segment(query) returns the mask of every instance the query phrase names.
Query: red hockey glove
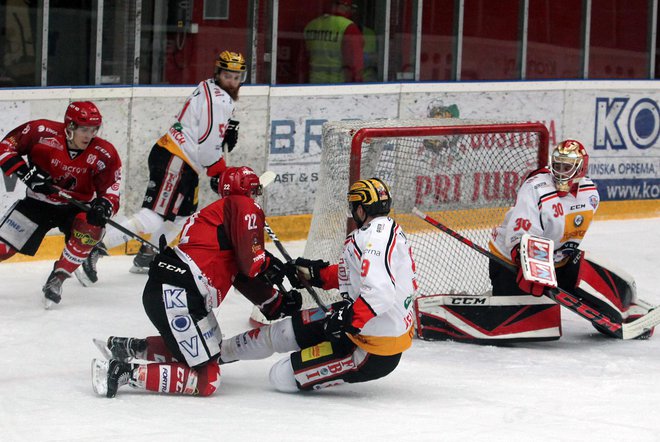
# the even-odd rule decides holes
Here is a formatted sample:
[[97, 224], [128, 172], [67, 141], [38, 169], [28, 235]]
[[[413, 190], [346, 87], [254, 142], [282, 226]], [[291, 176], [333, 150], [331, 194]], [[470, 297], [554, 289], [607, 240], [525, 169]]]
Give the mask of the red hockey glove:
[[522, 268], [520, 265], [519, 246], [518, 246], [513, 249], [511, 253], [512, 259], [518, 267], [518, 271], [516, 281], [519, 287], [523, 292], [531, 294], [535, 296], [543, 296], [546, 286], [532, 281], [526, 280], [524, 276]]

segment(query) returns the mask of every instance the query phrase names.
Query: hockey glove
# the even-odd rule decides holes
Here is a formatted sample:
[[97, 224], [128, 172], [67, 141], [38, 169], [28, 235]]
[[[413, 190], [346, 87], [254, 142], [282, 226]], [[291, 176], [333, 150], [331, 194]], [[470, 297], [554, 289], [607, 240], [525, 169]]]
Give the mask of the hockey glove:
[[323, 330], [326, 338], [330, 341], [339, 341], [343, 336], [345, 332], [353, 335], [359, 334], [360, 329], [355, 327], [351, 324], [353, 316], [352, 302], [348, 300], [346, 300], [333, 304], [333, 312], [325, 320], [323, 326]]
[[92, 201], [91, 205], [86, 217], [89, 224], [96, 226], [104, 227], [107, 222], [112, 215], [112, 205], [106, 198], [98, 197]]
[[273, 289], [273, 297], [260, 306], [259, 309], [268, 320], [277, 320], [285, 317], [290, 316], [299, 311], [302, 305], [302, 295], [296, 290], [291, 290], [287, 292], [282, 292], [276, 289]]
[[266, 250], [266, 267], [257, 277], [266, 283], [272, 286], [281, 284], [283, 282], [285, 274], [285, 266], [283, 262]]
[[210, 187], [213, 192], [217, 194], [218, 194], [218, 190], [220, 175], [218, 175], [210, 178]]
[[531, 294], [535, 296], [543, 296], [546, 286], [529, 280], [525, 279], [522, 268], [520, 264], [519, 245], [512, 250], [511, 257], [518, 267], [518, 271], [516, 279], [518, 286], [523, 292]]
[[321, 278], [321, 270], [329, 266], [328, 261], [318, 260], [312, 260], [300, 257], [293, 261], [285, 264], [286, 271], [286, 275], [293, 287], [302, 289], [303, 285], [299, 278], [304, 278], [310, 282], [310, 284], [316, 287], [323, 287], [323, 282]]
[[29, 167], [25, 164], [22, 164], [15, 172], [18, 177], [24, 182], [26, 186], [30, 188], [33, 192], [48, 195], [58, 192], [57, 190], [53, 185], [53, 180], [47, 173], [42, 171], [35, 166]]
[[238, 139], [238, 131], [239, 121], [233, 120], [228, 120], [227, 128], [225, 132], [222, 144], [223, 150], [226, 146], [228, 152], [232, 152], [237, 143]]

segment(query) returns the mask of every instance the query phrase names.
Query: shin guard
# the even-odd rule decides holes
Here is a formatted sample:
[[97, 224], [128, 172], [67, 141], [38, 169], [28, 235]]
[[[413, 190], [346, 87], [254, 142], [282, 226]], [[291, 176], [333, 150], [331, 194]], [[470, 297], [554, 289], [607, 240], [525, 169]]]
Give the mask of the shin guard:
[[83, 212], [77, 215], [74, 219], [69, 237], [61, 256], [55, 265], [55, 269], [62, 270], [71, 275], [82, 263], [87, 257], [95, 245], [101, 240], [103, 233], [103, 228], [89, 224], [86, 220], [86, 214]]
[[162, 393], [169, 393], [189, 395], [209, 396], [215, 392], [220, 386], [220, 366], [216, 363], [209, 363], [196, 369], [191, 368], [184, 363], [156, 363], [140, 365], [137, 372], [136, 386], [141, 387], [147, 390]]

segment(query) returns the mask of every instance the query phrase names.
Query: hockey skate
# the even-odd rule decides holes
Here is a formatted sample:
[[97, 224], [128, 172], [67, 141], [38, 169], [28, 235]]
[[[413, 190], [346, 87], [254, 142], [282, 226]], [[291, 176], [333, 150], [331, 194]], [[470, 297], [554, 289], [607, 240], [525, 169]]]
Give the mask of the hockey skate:
[[149, 266], [155, 257], [155, 252], [148, 246], [142, 245], [139, 250], [133, 261], [133, 267], [129, 271], [136, 274], [147, 274], [149, 270]]
[[64, 271], [55, 269], [50, 274], [45, 285], [43, 286], [42, 290], [44, 294], [44, 306], [47, 310], [55, 304], [59, 304], [61, 300], [62, 290], [62, 285], [64, 280], [70, 276]]
[[107, 249], [103, 242], [99, 242], [90, 252], [79, 268], [75, 270], [74, 274], [82, 285], [86, 287], [90, 286], [98, 281], [98, 276], [96, 268], [98, 260], [102, 257], [109, 256], [108, 250]]
[[109, 398], [115, 397], [119, 388], [125, 385], [130, 384], [133, 379], [133, 370], [135, 367], [131, 364], [125, 363], [114, 359], [108, 360], [93, 359], [91, 367], [92, 371], [92, 385], [95, 392], [100, 395]]
[[147, 347], [147, 343], [146, 339], [119, 337], [110, 336], [106, 341], [99, 339], [93, 339], [93, 342], [106, 359], [114, 359], [123, 362], [128, 362], [136, 358], [143, 357]]

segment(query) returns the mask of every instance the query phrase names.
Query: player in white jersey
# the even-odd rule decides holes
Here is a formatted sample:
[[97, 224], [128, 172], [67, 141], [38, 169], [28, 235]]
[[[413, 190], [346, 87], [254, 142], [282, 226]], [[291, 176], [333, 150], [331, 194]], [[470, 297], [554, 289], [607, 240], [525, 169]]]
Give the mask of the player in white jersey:
[[[502, 224], [494, 229], [489, 249], [496, 255], [508, 262], [520, 266], [519, 251], [522, 234], [528, 233], [554, 241], [554, 259], [559, 287], [577, 296], [587, 304], [624, 323], [647, 313], [648, 309], [637, 304], [634, 282], [631, 277], [619, 270], [614, 271], [588, 258], [585, 252], [578, 248], [585, 236], [600, 202], [598, 190], [592, 181], [585, 176], [588, 165], [588, 155], [584, 146], [578, 141], [569, 139], [558, 144], [552, 152], [550, 168], [543, 168], [531, 173], [519, 189], [515, 205], [508, 211]], [[522, 294], [542, 295], [545, 287], [525, 279], [521, 271], [517, 275], [491, 260], [489, 270], [494, 296]], [[598, 328], [606, 335], [607, 330]], [[648, 338], [652, 331], [642, 337]], [[557, 322], [560, 313], [557, 309]]]
[[[120, 223], [123, 227], [141, 234], [151, 234], [156, 241], [164, 234], [168, 243], [174, 240], [188, 216], [197, 210], [199, 175], [205, 170], [208, 177], [218, 177], [226, 168], [223, 152], [225, 146], [230, 153], [238, 141], [238, 122], [232, 119], [240, 88], [246, 77], [246, 61], [240, 53], [224, 51], [216, 58], [214, 77], [201, 82], [187, 99], [174, 123], [152, 148], [148, 158], [149, 180], [141, 210]], [[92, 252], [76, 274], [83, 285], [91, 285], [98, 280], [96, 264], [100, 256], [107, 255], [107, 250], [127, 242], [131, 238], [116, 229], [109, 227], [103, 241]], [[142, 246], [134, 261], [131, 271], [135, 273], [146, 273], [155, 253], [147, 246]]]
[[412, 345], [413, 325], [412, 304], [417, 287], [414, 262], [409, 244], [400, 226], [388, 216], [391, 204], [391, 196], [384, 182], [376, 178], [358, 181], [351, 186], [348, 195], [352, 215], [358, 227], [346, 238], [342, 255], [338, 264], [330, 265], [326, 262], [299, 258], [289, 267], [293, 286], [301, 287], [299, 277], [306, 277], [313, 285], [327, 289], [339, 288], [344, 300], [333, 305], [333, 311], [327, 318], [321, 309], [306, 310], [292, 317], [223, 340], [221, 351], [222, 362], [265, 358], [275, 353], [293, 352], [273, 366], [270, 371], [270, 381], [276, 389], [287, 392], [314, 390], [346, 383], [366, 382], [386, 376], [396, 368], [403, 352]]

